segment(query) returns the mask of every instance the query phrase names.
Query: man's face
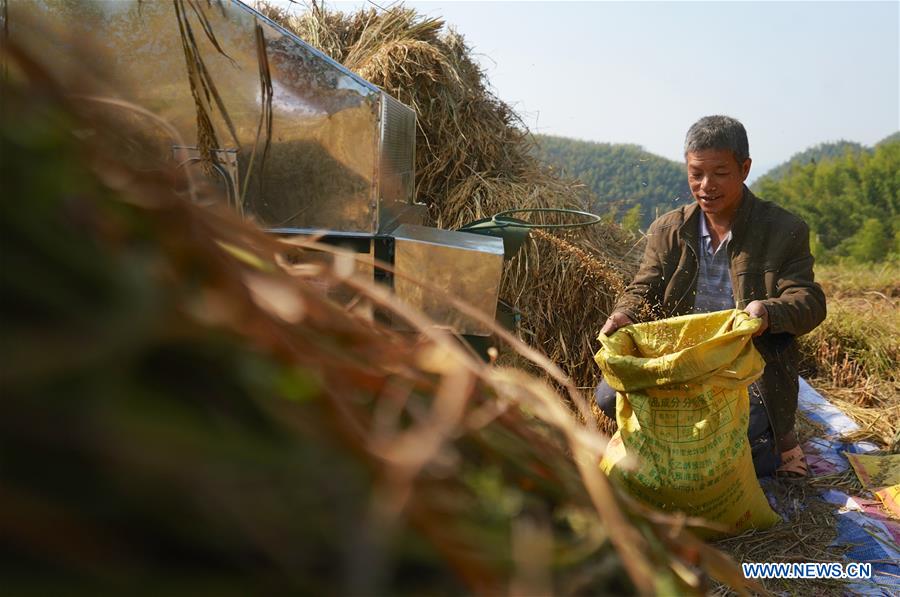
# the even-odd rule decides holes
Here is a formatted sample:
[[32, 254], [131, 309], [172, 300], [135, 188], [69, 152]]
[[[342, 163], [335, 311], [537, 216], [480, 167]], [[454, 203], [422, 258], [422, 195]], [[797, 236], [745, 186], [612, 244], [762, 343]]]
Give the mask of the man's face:
[[738, 164], [731, 150], [703, 150], [687, 153], [686, 158], [689, 185], [693, 196], [704, 213], [729, 218], [733, 216], [739, 206], [743, 193], [743, 184], [749, 174], [751, 161], [748, 157], [743, 164]]

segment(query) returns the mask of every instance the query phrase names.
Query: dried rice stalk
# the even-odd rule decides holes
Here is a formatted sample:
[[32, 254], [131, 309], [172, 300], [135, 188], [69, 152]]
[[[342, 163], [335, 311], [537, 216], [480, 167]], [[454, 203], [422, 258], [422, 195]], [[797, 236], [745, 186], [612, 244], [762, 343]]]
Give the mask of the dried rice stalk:
[[250, 173], [253, 172], [253, 167], [262, 131], [265, 130], [265, 141], [259, 174], [260, 193], [265, 179], [265, 167], [266, 159], [270, 146], [272, 134], [273, 120], [272, 106], [273, 90], [268, 60], [264, 31], [257, 22], [255, 32], [260, 83], [260, 97], [261, 111], [256, 136], [247, 169], [247, 175], [238, 202], [238, 210], [242, 215], [244, 200], [249, 185]]
[[196, 107], [198, 138], [198, 149], [203, 160], [204, 167], [209, 171], [210, 165], [218, 162], [213, 151], [220, 147], [212, 120], [213, 102], [224, 121], [235, 144], [239, 147], [236, 131], [213, 80], [208, 71], [196, 41], [190, 19], [185, 8], [190, 6], [208, 39], [221, 54], [228, 57], [219, 44], [202, 8], [197, 5], [198, 0], [173, 0], [175, 11], [184, 52], [189, 83]]

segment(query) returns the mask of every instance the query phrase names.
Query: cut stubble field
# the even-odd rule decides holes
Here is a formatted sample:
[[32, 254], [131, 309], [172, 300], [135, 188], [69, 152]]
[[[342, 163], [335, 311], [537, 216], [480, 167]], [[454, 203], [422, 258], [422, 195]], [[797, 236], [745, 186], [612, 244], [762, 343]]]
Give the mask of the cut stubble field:
[[817, 278], [825, 290], [828, 302], [828, 316], [823, 324], [800, 340], [803, 356], [802, 373], [816, 389], [856, 421], [862, 429], [851, 440], [867, 439], [895, 453], [900, 447], [900, 366], [900, 263], [887, 263], [872, 265], [829, 265], [816, 268]]

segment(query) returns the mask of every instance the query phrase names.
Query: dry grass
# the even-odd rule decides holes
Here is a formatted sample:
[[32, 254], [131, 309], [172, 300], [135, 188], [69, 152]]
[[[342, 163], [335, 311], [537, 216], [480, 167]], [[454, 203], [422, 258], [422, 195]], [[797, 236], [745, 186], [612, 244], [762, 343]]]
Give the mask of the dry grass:
[[795, 431], [798, 441], [802, 444], [813, 438], [820, 437], [825, 437], [827, 434], [825, 429], [819, 424], [806, 417], [802, 411], [798, 411], [796, 414]]
[[608, 436], [612, 436], [618, 428], [616, 420], [611, 419], [604, 413], [600, 409], [595, 400], [590, 400], [590, 407], [598, 426], [598, 430]]
[[[295, 17], [283, 10], [262, 6], [269, 16], [417, 111], [418, 121], [416, 168], [416, 199], [429, 205], [433, 225], [454, 230], [471, 221], [513, 208], [546, 207], [583, 209], [590, 203], [583, 184], [557, 178], [535, 160], [530, 150], [533, 141], [513, 109], [493, 94], [484, 75], [473, 60], [463, 38], [438, 19], [423, 18], [411, 9], [396, 6], [385, 11], [365, 10], [349, 15], [327, 10], [315, 2], [308, 11]], [[550, 356], [581, 388], [593, 388], [600, 374], [593, 361], [596, 334], [613, 305], [616, 296], [635, 269], [638, 253], [631, 251], [635, 239], [613, 224], [604, 223], [563, 233], [536, 233], [506, 269], [500, 298], [521, 311], [521, 338]], [[549, 217], [545, 223], [561, 221]]]
[[811, 486], [826, 489], [835, 489], [850, 494], [857, 494], [863, 491], [864, 489], [858, 477], [852, 467], [849, 467], [841, 472], [812, 478], [809, 482]]
[[860, 430], [844, 437], [849, 441], [870, 441], [880, 446], [889, 448], [896, 443], [900, 426], [900, 385], [896, 382], [872, 382], [871, 377], [867, 383], [856, 387], [838, 387], [825, 380], [816, 379], [810, 380], [811, 384], [831, 402], [860, 426]]
[[[738, 562], [815, 562], [840, 561], [847, 548], [827, 547], [837, 535], [834, 506], [825, 502], [818, 497], [818, 488], [806, 480], [769, 482], [766, 486], [767, 493], [774, 498], [785, 521], [768, 530], [754, 530], [735, 537], [719, 541], [715, 545], [730, 555]], [[822, 579], [814, 580], [767, 579], [759, 582], [769, 591], [776, 594], [838, 596], [844, 595], [844, 585], [840, 581]], [[727, 587], [719, 587], [713, 595], [729, 595], [734, 593]]]
[[811, 333], [801, 339], [801, 344], [805, 354], [814, 357], [805, 363], [806, 368], [816, 377], [827, 379], [836, 387], [861, 388], [859, 399], [862, 404], [871, 399], [877, 404], [881, 400], [871, 391], [873, 385], [881, 381], [885, 382], [900, 381], [900, 371], [897, 366], [900, 356], [900, 299], [892, 299], [851, 297], [853, 298], [830, 298], [828, 306], [829, 313], [825, 321]]
[[900, 298], [900, 262], [895, 261], [876, 264], [833, 264], [816, 266], [816, 277], [830, 298], [848, 298], [881, 296], [883, 298]]
[[885, 447], [897, 446], [900, 432], [900, 313], [900, 267], [894, 263], [868, 266], [835, 265], [817, 268], [816, 274], [828, 297], [828, 317], [816, 330], [799, 340], [804, 357], [801, 367], [813, 386], [860, 425], [863, 429], [848, 439], [855, 440], [866, 439]]

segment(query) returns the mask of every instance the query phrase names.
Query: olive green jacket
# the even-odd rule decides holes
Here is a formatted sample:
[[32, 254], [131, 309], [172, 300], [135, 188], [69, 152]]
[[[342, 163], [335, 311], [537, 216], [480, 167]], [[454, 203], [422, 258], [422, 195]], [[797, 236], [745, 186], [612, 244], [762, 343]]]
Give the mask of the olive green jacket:
[[[814, 281], [812, 256], [809, 247], [809, 229], [802, 219], [770, 202], [759, 199], [746, 187], [732, 227], [732, 238], [727, 245], [732, 285], [737, 308], [743, 309], [752, 301], [761, 299], [769, 313], [769, 329], [754, 341], [766, 362], [761, 387], [776, 439], [793, 429], [798, 389], [796, 336], [809, 332], [822, 322], [826, 315], [825, 296], [820, 286]], [[651, 224], [644, 256], [638, 272], [613, 310], [623, 312], [636, 322], [692, 313], [699, 271], [699, 204], [693, 203], [664, 214]]]

